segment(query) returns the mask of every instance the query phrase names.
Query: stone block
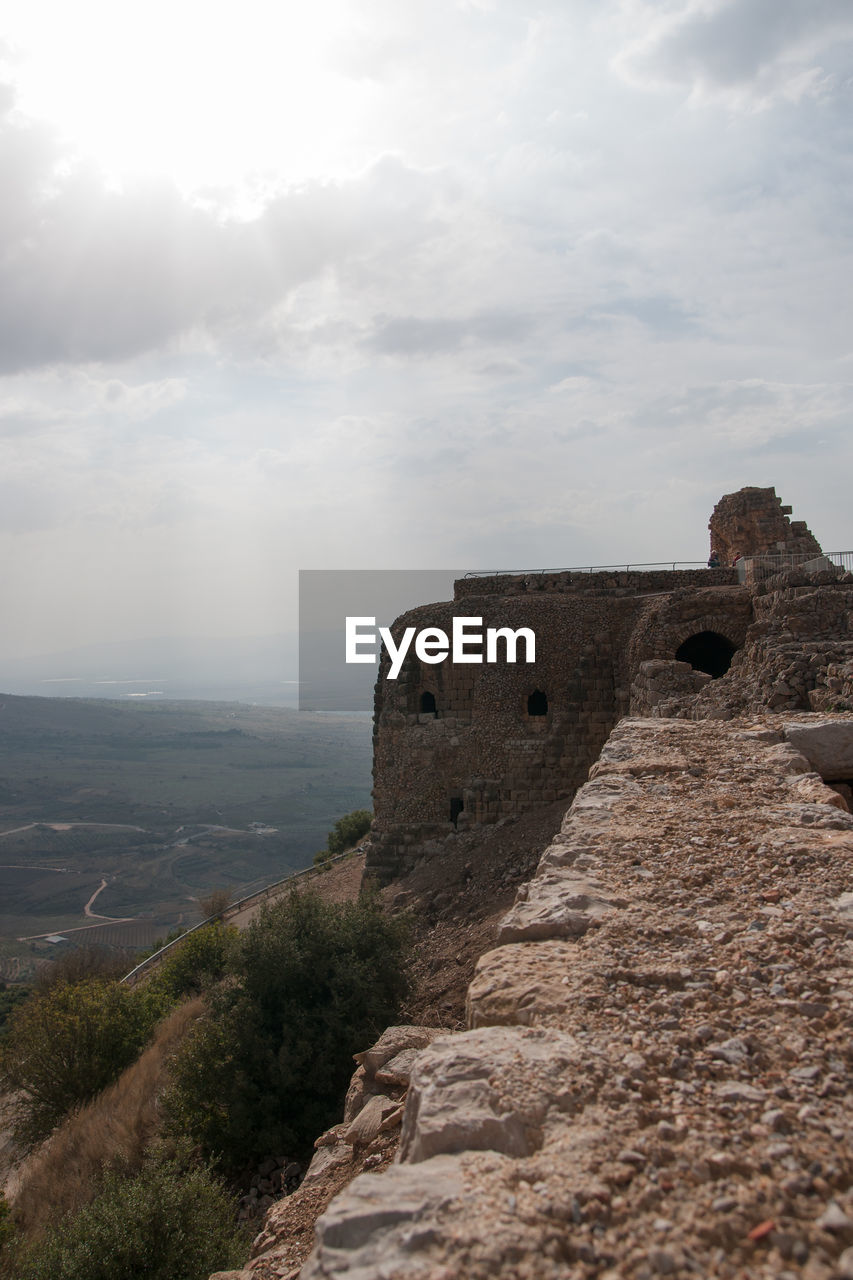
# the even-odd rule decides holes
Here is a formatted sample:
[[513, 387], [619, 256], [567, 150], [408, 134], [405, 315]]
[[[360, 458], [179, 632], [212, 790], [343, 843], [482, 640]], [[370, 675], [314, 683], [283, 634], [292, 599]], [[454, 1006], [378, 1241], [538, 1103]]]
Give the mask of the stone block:
[[333, 1200], [316, 1225], [316, 1247], [300, 1273], [302, 1280], [312, 1280], [343, 1275], [349, 1280], [375, 1280], [379, 1276], [409, 1274], [413, 1264], [412, 1240], [417, 1234], [423, 1239], [429, 1238], [430, 1226], [442, 1209], [462, 1193], [462, 1183], [457, 1162], [449, 1157], [443, 1157], [416, 1167], [397, 1165], [386, 1170], [381, 1177], [368, 1173], [361, 1175]]
[[764, 759], [768, 761], [784, 775], [797, 775], [811, 772], [812, 766], [807, 758], [788, 742], [772, 746], [766, 753]]
[[397, 1158], [404, 1164], [418, 1164], [436, 1156], [468, 1151], [493, 1150], [519, 1159], [533, 1154], [542, 1146], [544, 1126], [549, 1115], [571, 1115], [578, 1109], [581, 1083], [588, 1092], [593, 1075], [588, 1050], [571, 1035], [544, 1029], [486, 1027], [439, 1039], [422, 1055], [413, 1070]]
[[564, 820], [562, 830], [567, 833], [578, 821], [586, 826], [609, 826], [613, 810], [617, 805], [630, 798], [640, 794], [641, 788], [637, 782], [625, 776], [608, 776], [590, 781], [580, 788], [570, 809]]
[[573, 1010], [568, 1000], [571, 983], [569, 976], [576, 961], [575, 944], [567, 941], [547, 940], [498, 947], [480, 957], [466, 998], [466, 1018], [469, 1028], [505, 1025], [533, 1026], [544, 1022], [553, 1026], [572, 1019]]
[[343, 1141], [353, 1146], [367, 1146], [382, 1130], [385, 1122], [399, 1107], [399, 1103], [381, 1095], [376, 1095], [368, 1100], [343, 1134]]
[[445, 1034], [445, 1029], [424, 1027], [413, 1025], [396, 1025], [386, 1029], [375, 1044], [369, 1049], [354, 1056], [356, 1062], [363, 1067], [368, 1077], [374, 1076], [385, 1064], [390, 1062], [405, 1050], [412, 1048], [421, 1049], [427, 1046], [437, 1037]]
[[616, 909], [626, 907], [627, 901], [609, 890], [599, 881], [567, 869], [554, 868], [534, 879], [528, 887], [526, 898], [520, 900], [499, 922], [496, 941], [498, 945], [529, 940], [577, 938], [583, 936], [594, 922]]
[[845, 799], [836, 791], [825, 784], [817, 773], [806, 773], [798, 776], [791, 784], [791, 789], [797, 800], [817, 804], [826, 804], [831, 805], [846, 812], [850, 811]]
[[808, 759], [813, 769], [826, 780], [844, 780], [853, 777], [853, 720], [826, 720], [800, 724], [792, 722], [785, 724], [784, 728], [787, 741]]

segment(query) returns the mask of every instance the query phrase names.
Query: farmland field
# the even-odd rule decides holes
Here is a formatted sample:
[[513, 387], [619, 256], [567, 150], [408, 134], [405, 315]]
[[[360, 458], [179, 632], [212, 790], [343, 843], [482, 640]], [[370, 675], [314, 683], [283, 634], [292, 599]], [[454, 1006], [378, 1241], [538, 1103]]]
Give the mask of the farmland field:
[[368, 717], [337, 717], [232, 703], [164, 702], [133, 704], [93, 700], [0, 696], [0, 944], [0, 977], [6, 955], [51, 950], [38, 936], [86, 928], [93, 936], [123, 933], [112, 921], [125, 920], [124, 936], [144, 939], [198, 919], [198, 899], [217, 886], [230, 889], [235, 897], [309, 864], [335, 820], [352, 809], [370, 807], [371, 731]]

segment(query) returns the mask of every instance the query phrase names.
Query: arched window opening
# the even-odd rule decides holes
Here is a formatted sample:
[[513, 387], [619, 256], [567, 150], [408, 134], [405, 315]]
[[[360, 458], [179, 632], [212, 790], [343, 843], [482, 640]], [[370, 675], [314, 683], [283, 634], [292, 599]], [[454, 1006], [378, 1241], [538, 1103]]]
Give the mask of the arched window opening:
[[676, 660], [688, 663], [695, 669], [706, 673], [715, 679], [725, 674], [729, 669], [736, 647], [730, 640], [714, 631], [702, 631], [691, 636], [680, 645], [675, 655]]
[[460, 814], [463, 810], [463, 800], [461, 796], [451, 796], [450, 801], [450, 821], [455, 825]]
[[436, 713], [437, 709], [435, 695], [431, 692], [425, 691], [421, 694], [420, 701], [420, 713]]
[[529, 695], [527, 703], [527, 713], [531, 716], [546, 716], [548, 709], [548, 702], [546, 694], [540, 690], [536, 690]]

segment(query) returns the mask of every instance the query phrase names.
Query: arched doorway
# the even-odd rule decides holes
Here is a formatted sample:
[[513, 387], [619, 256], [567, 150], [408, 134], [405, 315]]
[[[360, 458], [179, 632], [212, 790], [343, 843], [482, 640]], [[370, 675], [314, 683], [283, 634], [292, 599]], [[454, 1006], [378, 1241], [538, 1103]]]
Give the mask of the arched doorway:
[[717, 679], [728, 671], [737, 646], [718, 632], [706, 630], [688, 637], [678, 648], [675, 655], [676, 660], [688, 663], [695, 669], [704, 672]]

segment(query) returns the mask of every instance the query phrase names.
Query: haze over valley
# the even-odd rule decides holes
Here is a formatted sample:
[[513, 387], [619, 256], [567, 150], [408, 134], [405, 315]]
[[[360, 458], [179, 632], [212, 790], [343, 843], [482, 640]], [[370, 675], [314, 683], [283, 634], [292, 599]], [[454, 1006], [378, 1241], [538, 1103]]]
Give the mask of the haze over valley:
[[213, 888], [227, 888], [235, 899], [309, 864], [335, 820], [352, 809], [370, 807], [371, 739], [369, 717], [314, 715], [289, 709], [223, 702], [20, 697], [0, 694], [0, 749], [4, 758], [0, 787], [0, 978], [28, 976], [36, 958], [56, 952], [47, 936], [130, 947], [145, 946], [174, 928], [198, 922], [200, 900]]
[[279, 635], [254, 637], [176, 636], [98, 643], [14, 657], [0, 657], [0, 689], [13, 694], [59, 697], [131, 699], [201, 699], [217, 701], [239, 701], [271, 706], [296, 706], [298, 701], [298, 638], [295, 631]]

